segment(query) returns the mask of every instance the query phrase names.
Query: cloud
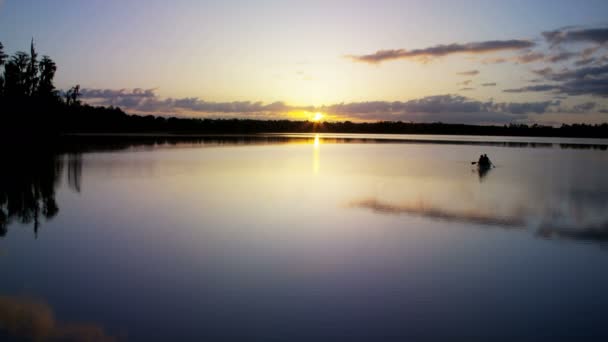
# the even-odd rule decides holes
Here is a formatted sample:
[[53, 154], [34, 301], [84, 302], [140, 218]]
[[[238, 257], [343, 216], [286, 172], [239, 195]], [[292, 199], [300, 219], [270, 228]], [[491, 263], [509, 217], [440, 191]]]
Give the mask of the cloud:
[[[425, 48], [409, 50], [404, 49], [380, 50], [370, 54], [346, 56], [354, 61], [372, 64], [378, 64], [389, 60], [406, 59], [427, 62], [439, 57], [455, 54], [481, 54], [495, 52], [504, 52], [505, 56], [490, 56], [480, 61], [484, 64], [492, 64], [510, 62], [517, 64], [524, 64], [537, 63], [544, 67], [531, 71], [540, 77], [533, 81], [536, 85], [507, 89], [503, 91], [509, 93], [542, 92], [552, 92], [556, 95], [608, 97], [607, 85], [608, 81], [608, 55], [603, 56], [598, 52], [608, 48], [608, 27], [585, 28], [577, 27], [569, 27], [540, 33], [548, 45], [529, 40], [493, 40], [469, 43], [456, 43], [444, 45], [437, 45]], [[456, 75], [472, 77], [480, 74], [478, 69], [459, 71]], [[471, 79], [460, 83], [459, 91], [466, 91], [473, 90]], [[551, 68], [552, 65], [566, 63], [568, 67], [561, 70]], [[481, 85], [485, 87], [496, 86], [492, 81]], [[568, 46], [562, 45], [567, 43], [574, 43]]]
[[526, 64], [535, 62], [540, 61], [545, 59], [545, 54], [536, 52], [530, 52], [532, 53], [527, 53], [522, 55], [516, 56], [512, 58], [513, 61], [520, 64]]
[[118, 98], [123, 97], [146, 98], [151, 98], [155, 97], [155, 89], [148, 89], [136, 88], [131, 90], [125, 89], [114, 90], [110, 89], [90, 89], [86, 88], [81, 90], [81, 97], [100, 98]]
[[587, 95], [603, 97], [608, 97], [608, 64], [586, 67], [575, 69], [564, 69], [557, 72], [550, 68], [546, 68], [532, 71], [536, 74], [542, 76], [548, 81], [559, 82], [556, 84], [546, 84], [505, 90], [505, 92], [515, 92], [538, 91], [548, 91], [552, 90], [558, 93], [574, 96], [583, 95]]
[[403, 103], [403, 107], [406, 112], [413, 113], [479, 113], [500, 112], [512, 114], [520, 114], [530, 112], [538, 113], [544, 111], [538, 107], [547, 107], [551, 103], [543, 102], [515, 103], [496, 103], [491, 101], [483, 102], [470, 99], [462, 96], [452, 95], [439, 95], [426, 97], [421, 99], [413, 100]]
[[579, 60], [575, 62], [576, 67], [577, 66], [584, 66], [595, 63], [600, 64], [603, 62], [607, 62], [606, 61], [604, 56], [604, 59], [595, 58], [593, 55], [602, 47], [598, 45], [599, 46], [590, 47], [583, 50], [579, 55]]
[[560, 87], [556, 85], [543, 84], [541, 85], [536, 85], [523, 87], [519, 88], [507, 89], [503, 90], [503, 92], [512, 93], [535, 92], [544, 92], [556, 90], [560, 89]]
[[319, 111], [339, 120], [353, 119], [367, 121], [385, 120], [398, 121], [462, 123], [508, 123], [524, 119], [528, 113], [543, 113], [553, 103], [545, 102], [501, 103], [490, 101], [479, 101], [457, 95], [436, 95], [405, 101], [377, 101], [342, 103], [320, 106], [294, 106], [281, 102], [268, 103], [247, 101], [217, 102], [206, 101], [196, 97], [160, 99], [153, 90], [135, 90], [87, 89], [83, 91], [83, 101], [100, 105], [111, 105], [120, 107], [130, 113], [164, 115], [174, 115], [192, 117], [232, 117], [264, 119], [286, 119], [289, 112], [299, 111], [314, 112]]
[[403, 102], [370, 102], [342, 104], [324, 107], [319, 110], [364, 120], [397, 120], [417, 122], [435, 122], [472, 124], [476, 123], [495, 124], [504, 124], [526, 119], [528, 114], [537, 113], [543, 113], [555, 103], [548, 101], [543, 102], [499, 103], [491, 101], [484, 102], [457, 95], [435, 95]]
[[608, 43], [608, 28], [592, 28], [582, 29], [578, 28], [574, 29], [565, 29], [543, 32], [542, 35], [551, 46], [555, 46], [563, 43], [578, 42], [586, 42], [600, 44]]
[[[583, 114], [595, 112], [594, 111], [597, 106], [597, 102], [587, 101], [570, 106], [561, 105], [555, 108], [554, 111], [555, 113], [568, 114]], [[565, 99], [558, 96], [554, 97], [559, 100]], [[561, 101], [557, 101], [558, 102], [562, 103]]]
[[588, 79], [585, 78], [581, 79], [577, 79], [566, 82], [561, 85], [560, 92], [569, 95], [573, 96], [584, 95], [589, 95], [603, 97], [608, 97], [608, 78], [594, 79]]
[[594, 53], [600, 49], [600, 46], [596, 46], [588, 48], [587, 48], [582, 51], [580, 55], [582, 59], [589, 58], [594, 54]]
[[486, 87], [493, 87], [497, 85], [498, 84], [494, 82], [491, 82], [487, 83], [482, 83], [481, 86]]
[[591, 64], [592, 64], [597, 61], [595, 58], [582, 58], [575, 62], [575, 66], [585, 66]]
[[544, 75], [546, 77], [550, 79], [555, 81], [559, 81], [581, 79], [588, 79], [592, 78], [596, 79], [600, 77], [608, 75], [608, 64], [605, 65], [595, 66], [576, 69], [572, 70], [568, 69], [565, 69], [559, 72], [553, 72], [552, 70]]
[[462, 44], [456, 43], [445, 45], [439, 45], [422, 49], [408, 50], [403, 49], [389, 50], [380, 50], [374, 53], [365, 55], [349, 55], [347, 57], [355, 61], [373, 64], [377, 64], [386, 61], [400, 59], [421, 59], [425, 61], [432, 58], [441, 57], [453, 54], [463, 53], [474, 54], [481, 54], [499, 51], [527, 49], [535, 46], [535, 43], [527, 40], [494, 40], [492, 41], [475, 42]]
[[557, 85], [546, 84], [503, 90], [503, 92], [513, 93], [536, 92], [544, 92], [553, 91], [571, 96], [588, 95], [604, 97], [608, 97], [608, 78], [600, 79], [586, 79], [577, 79], [565, 82], [561, 84]]
[[548, 56], [546, 59], [547, 62], [554, 63], [565, 61], [577, 56], [579, 54], [571, 52], [565, 51], [564, 51], [562, 52]]
[[482, 60], [482, 64], [495, 64], [507, 62], [512, 62], [518, 64], [527, 64], [531, 63], [540, 62], [554, 63], [566, 61], [571, 59], [579, 55], [578, 53], [563, 51], [562, 52], [550, 55], [546, 55], [545, 53], [541, 52], [530, 51], [523, 54], [510, 57], [506, 57], [486, 59]]
[[509, 61], [509, 59], [501, 57], [496, 57], [494, 58], [486, 58], [481, 61], [483, 65], [484, 64], [500, 64]]
[[527, 102], [519, 103], [513, 102], [503, 103], [499, 103], [493, 104], [496, 110], [507, 113], [516, 114], [525, 114], [530, 113], [541, 114], [547, 112], [548, 108], [557, 104], [556, 102], [548, 101], [544, 101], [540, 102]]
[[[577, 104], [571, 107], [560, 106], [554, 109], [555, 112], [560, 113], [588, 113], [595, 109], [598, 103], [590, 101]], [[540, 85], [536, 86], [532, 86], [520, 88], [512, 89], [507, 89], [503, 92], [517, 93], [530, 92], [534, 92], [561, 91], [563, 90], [562, 86], [554, 85]], [[563, 100], [567, 98], [563, 96], [555, 96], [554, 99], [559, 100]], [[558, 105], [561, 101], [557, 101], [551, 105], [555, 106]]]
[[540, 76], [546, 77], [547, 76], [553, 73], [553, 69], [550, 67], [546, 67], [542, 69], [540, 69], [532, 70], [532, 72]]
[[474, 76], [479, 74], [480, 73], [479, 70], [470, 70], [468, 71], [458, 72], [457, 75], [468, 76]]
[[81, 89], [81, 97], [85, 99], [90, 98], [101, 100], [102, 104], [123, 107], [130, 107], [137, 106], [147, 99], [151, 100], [155, 100], [155, 89], [148, 89], [136, 88], [131, 90], [123, 89], [116, 90], [110, 89]]
[[[581, 56], [583, 60], [588, 59], [600, 46], [608, 41], [608, 28], [567, 28], [558, 30], [542, 32], [542, 35], [552, 48], [565, 42], [585, 42], [597, 44], [597, 46], [586, 48], [581, 54], [564, 50], [549, 55], [543, 52], [530, 50], [538, 45], [530, 40], [513, 39], [509, 40], [493, 40], [478, 42], [443, 44], [420, 49], [409, 50], [405, 49], [391, 49], [379, 50], [373, 53], [360, 55], [347, 55], [346, 57], [354, 61], [372, 64], [377, 64], [387, 61], [401, 59], [409, 59], [426, 63], [436, 58], [456, 54], [482, 54], [503, 51], [523, 51], [523, 54], [509, 57], [492, 57], [481, 60], [482, 64], [497, 64], [509, 61], [520, 64], [525, 64], [542, 61], [552, 63], [567, 61], [577, 56]], [[479, 74], [478, 70], [472, 70], [457, 73], [458, 75], [473, 76]]]
[[137, 112], [167, 113], [188, 112], [215, 113], [246, 114], [255, 113], [286, 112], [292, 110], [299, 109], [303, 110], [313, 108], [311, 107], [295, 107], [289, 106], [282, 102], [275, 102], [266, 104], [261, 102], [240, 101], [226, 102], [210, 102], [194, 97], [160, 99], [156, 94], [154, 89], [149, 89], [145, 90], [137, 88], [130, 91], [123, 89], [119, 90], [105, 89], [83, 89], [82, 93], [82, 97], [85, 101], [101, 105], [119, 107]]
[[486, 59], [482, 60], [482, 63], [487, 64], [495, 64], [507, 62], [511, 61], [517, 64], [527, 64], [537, 62], [555, 63], [567, 61], [573, 58], [582, 55], [574, 52], [564, 51], [551, 55], [547, 55], [542, 52], [536, 52], [532, 51], [523, 54], [510, 57], [506, 57]]
[[588, 112], [595, 108], [597, 104], [594, 102], [586, 102], [584, 103], [578, 104], [573, 107], [573, 111], [581, 113]]

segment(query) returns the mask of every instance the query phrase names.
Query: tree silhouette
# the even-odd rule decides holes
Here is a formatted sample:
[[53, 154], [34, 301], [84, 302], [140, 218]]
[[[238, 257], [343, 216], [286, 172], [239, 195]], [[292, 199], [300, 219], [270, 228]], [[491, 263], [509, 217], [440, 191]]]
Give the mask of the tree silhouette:
[[28, 85], [27, 79], [28, 71], [28, 67], [30, 64], [29, 56], [24, 52], [17, 52], [9, 61], [5, 66], [5, 95], [11, 99], [19, 99], [24, 97], [27, 95]]
[[81, 104], [79, 99], [81, 95], [80, 90], [80, 85], [76, 85], [68, 90], [65, 95], [65, 103], [69, 106], [76, 106]]
[[54, 61], [49, 57], [45, 55], [42, 59], [39, 64], [40, 73], [37, 94], [42, 97], [55, 97], [57, 96], [55, 88], [53, 84], [53, 79], [57, 70], [57, 67]]
[[3, 50], [4, 50], [3, 44], [0, 41], [0, 66], [3, 66], [6, 60], [7, 56], [4, 52]]
[[38, 67], [37, 54], [34, 47], [34, 42], [33, 37], [31, 41], [29, 63], [27, 68], [26, 81], [26, 91], [28, 96], [33, 96], [37, 92], [38, 88], [38, 79], [39, 81], [38, 72]]
[[[0, 41], [0, 67], [3, 67], [6, 61], [7, 56], [8, 57], [4, 52], [2, 43]], [[0, 97], [3, 95], [4, 91], [4, 75], [0, 75]]]

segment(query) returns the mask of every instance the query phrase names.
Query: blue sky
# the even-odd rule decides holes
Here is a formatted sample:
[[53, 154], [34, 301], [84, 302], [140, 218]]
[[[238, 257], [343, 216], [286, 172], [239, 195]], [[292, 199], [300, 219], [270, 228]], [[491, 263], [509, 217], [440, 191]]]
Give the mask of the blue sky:
[[[57, 1], [5, 0], [0, 3], [0, 40], [8, 53], [28, 49], [31, 37], [35, 37], [37, 50], [52, 57], [59, 66], [56, 82], [61, 89], [78, 83], [85, 89], [85, 99], [91, 103], [119, 105], [130, 112], [217, 117], [304, 118], [321, 111], [328, 119], [437, 121], [486, 123], [535, 122], [555, 124], [562, 122], [608, 122], [604, 66], [608, 64], [605, 38], [607, 25], [608, 1], [215, 1], [171, 1], [63, 0]], [[440, 46], [455, 48], [456, 52], [436, 54]], [[551, 41], [543, 33], [554, 31], [562, 38]], [[593, 68], [577, 75], [574, 70]], [[585, 39], [596, 33], [595, 40]]]

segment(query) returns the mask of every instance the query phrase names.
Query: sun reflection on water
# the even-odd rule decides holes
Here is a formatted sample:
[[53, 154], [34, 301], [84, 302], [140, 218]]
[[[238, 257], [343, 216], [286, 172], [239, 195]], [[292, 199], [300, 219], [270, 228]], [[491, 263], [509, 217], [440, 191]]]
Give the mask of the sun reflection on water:
[[316, 134], [314, 139], [313, 146], [313, 170], [314, 174], [318, 174], [320, 169], [320, 138], [319, 134]]

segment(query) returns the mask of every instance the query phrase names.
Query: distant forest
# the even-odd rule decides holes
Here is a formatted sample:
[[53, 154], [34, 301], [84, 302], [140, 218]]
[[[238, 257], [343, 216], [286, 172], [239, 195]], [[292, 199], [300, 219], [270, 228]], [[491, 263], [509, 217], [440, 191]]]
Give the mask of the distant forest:
[[556, 127], [536, 125], [514, 124], [499, 126], [488, 126], [435, 123], [416, 123], [384, 121], [380, 122], [356, 123], [348, 121], [340, 122], [323, 122], [275, 120], [223, 119], [204, 119], [133, 115], [126, 114], [121, 108], [113, 107], [91, 106], [80, 101], [80, 87], [76, 85], [65, 92], [56, 89], [53, 82], [57, 69], [56, 63], [47, 55], [39, 58], [32, 39], [30, 53], [18, 52], [11, 56], [5, 54], [0, 42], [0, 67], [2, 71], [0, 78], [0, 134], [11, 139], [18, 138], [50, 138], [73, 133], [202, 134], [229, 134], [306, 132], [411, 134], [485, 135], [508, 136], [547, 136], [608, 138], [608, 124], [594, 125], [579, 124]]

